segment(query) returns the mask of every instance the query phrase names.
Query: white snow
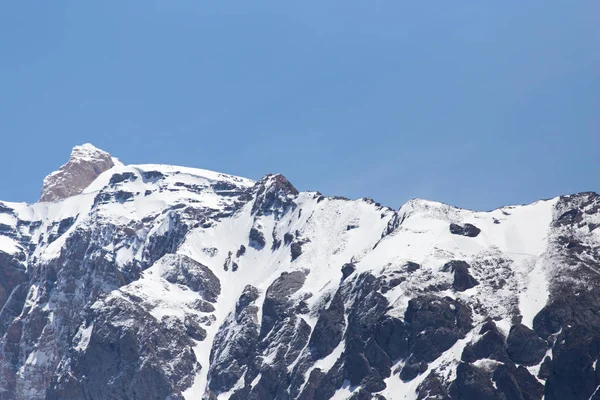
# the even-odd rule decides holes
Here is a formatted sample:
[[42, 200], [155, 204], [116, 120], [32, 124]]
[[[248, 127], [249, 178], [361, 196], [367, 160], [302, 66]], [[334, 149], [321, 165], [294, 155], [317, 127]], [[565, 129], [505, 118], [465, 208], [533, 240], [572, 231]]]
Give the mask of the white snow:
[[17, 220], [18, 219], [14, 216], [9, 214], [1, 213], [0, 214], [0, 224], [10, 226], [16, 226]]
[[519, 308], [523, 317], [522, 322], [521, 323], [533, 329], [533, 319], [546, 304], [549, 296], [548, 282], [545, 273], [545, 266], [547, 261], [538, 258], [533, 269], [527, 276], [524, 282], [525, 286], [519, 297]]
[[30, 365], [41, 366], [45, 365], [52, 357], [46, 353], [42, 351], [33, 350], [29, 355], [26, 361], [26, 364]]
[[0, 251], [8, 254], [12, 255], [21, 251], [21, 249], [18, 243], [14, 240], [13, 239], [6, 236], [0, 236]]
[[80, 352], [85, 350], [88, 347], [93, 329], [93, 323], [86, 327], [81, 326], [74, 339], [77, 344], [74, 348], [75, 350]]

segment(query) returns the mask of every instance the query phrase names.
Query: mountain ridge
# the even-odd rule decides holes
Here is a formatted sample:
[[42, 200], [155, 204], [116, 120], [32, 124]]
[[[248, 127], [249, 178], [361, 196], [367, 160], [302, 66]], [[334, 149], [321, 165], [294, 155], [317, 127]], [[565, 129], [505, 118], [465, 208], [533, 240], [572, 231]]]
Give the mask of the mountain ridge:
[[[147, 399], [253, 398], [260, 399], [382, 399], [483, 399], [590, 398], [600, 385], [595, 373], [594, 326], [600, 297], [596, 289], [600, 273], [600, 198], [593, 191], [481, 212], [416, 198], [393, 210], [367, 198], [352, 200], [299, 191], [282, 175], [268, 175], [257, 181], [199, 169], [150, 164], [130, 165], [114, 163], [72, 196], [32, 204], [0, 202], [0, 399]], [[78, 162], [71, 175], [88, 166]]]

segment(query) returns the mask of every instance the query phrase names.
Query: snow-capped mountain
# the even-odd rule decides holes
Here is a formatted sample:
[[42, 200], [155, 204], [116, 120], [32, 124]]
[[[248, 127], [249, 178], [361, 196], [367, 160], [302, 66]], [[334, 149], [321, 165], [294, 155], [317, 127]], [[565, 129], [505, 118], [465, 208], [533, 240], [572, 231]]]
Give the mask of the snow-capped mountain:
[[125, 165], [90, 144], [74, 148], [69, 162], [44, 180], [41, 201], [34, 204], [0, 202], [0, 400], [107, 399], [389, 399], [600, 399], [600, 195], [586, 192], [482, 213], [424, 200], [411, 200], [396, 211], [369, 199], [352, 200], [296, 190], [283, 175], [269, 175], [257, 181], [204, 170], [162, 165]]

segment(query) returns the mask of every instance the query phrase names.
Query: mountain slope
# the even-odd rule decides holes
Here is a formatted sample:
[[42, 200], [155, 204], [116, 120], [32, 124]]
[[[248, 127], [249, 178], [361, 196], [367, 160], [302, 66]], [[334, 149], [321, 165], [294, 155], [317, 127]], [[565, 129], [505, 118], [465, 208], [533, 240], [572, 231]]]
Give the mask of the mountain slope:
[[[74, 150], [68, 163], [45, 180], [43, 200], [33, 205], [0, 202], [0, 399], [330, 399], [584, 399], [595, 398], [600, 381], [599, 287], [600, 197], [592, 192], [478, 213], [424, 200], [412, 200], [396, 211], [367, 199], [351, 200], [298, 191], [282, 175], [269, 175], [257, 182], [209, 171], [162, 165], [125, 165], [87, 144], [84, 152]], [[70, 177], [80, 177], [72, 192], [66, 192]], [[100, 157], [104, 167], [93, 169]]]

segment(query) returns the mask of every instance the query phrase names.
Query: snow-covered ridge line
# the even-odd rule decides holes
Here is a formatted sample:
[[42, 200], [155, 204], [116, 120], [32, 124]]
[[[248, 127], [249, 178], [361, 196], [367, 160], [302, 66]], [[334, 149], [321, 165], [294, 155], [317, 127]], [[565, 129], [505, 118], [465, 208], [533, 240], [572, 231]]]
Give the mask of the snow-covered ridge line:
[[[95, 159], [109, 160], [100, 150], [86, 145], [53, 183], [57, 193], [70, 178], [94, 178], [75, 194], [33, 204], [0, 202], [0, 361], [0, 389], [0, 397], [10, 400], [78, 398], [173, 399], [415, 399], [511, 398], [513, 392], [530, 399], [561, 399], [570, 390], [580, 390], [581, 399], [593, 395], [584, 384], [597, 354], [581, 354], [579, 371], [563, 355], [568, 349], [586, 349], [579, 341], [594, 340], [594, 333], [575, 331], [590, 326], [600, 332], [594, 309], [600, 314], [600, 295], [595, 290], [600, 281], [600, 197], [591, 192], [480, 212], [415, 198], [396, 211], [368, 199], [352, 200], [299, 191], [282, 175], [268, 175], [257, 181], [200, 169], [153, 164], [123, 165], [116, 162], [106, 170], [94, 170]], [[563, 370], [578, 371], [566, 379]]]

